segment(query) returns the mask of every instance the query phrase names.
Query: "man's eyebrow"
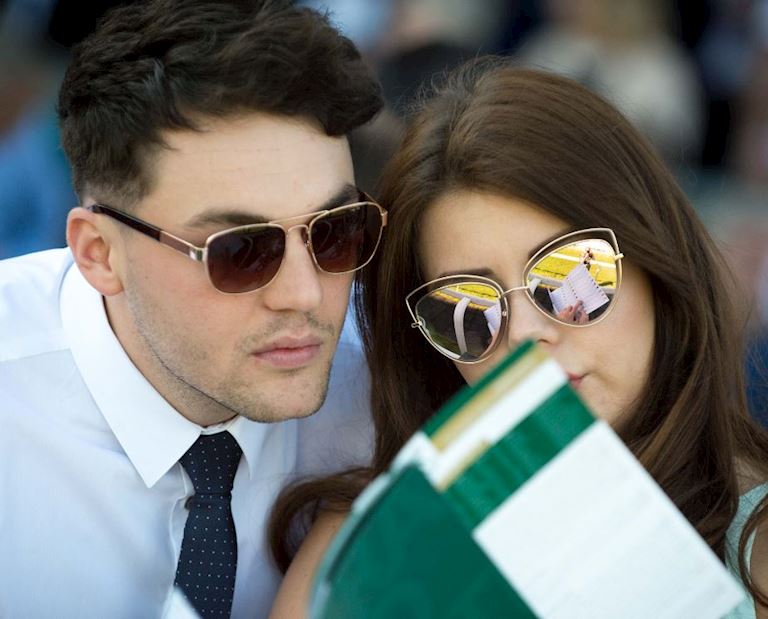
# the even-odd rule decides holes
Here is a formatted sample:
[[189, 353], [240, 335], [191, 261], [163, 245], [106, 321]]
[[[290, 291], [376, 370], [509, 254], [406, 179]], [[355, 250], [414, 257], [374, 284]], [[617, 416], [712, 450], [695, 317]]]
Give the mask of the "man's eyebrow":
[[341, 206], [365, 200], [361, 190], [354, 185], [347, 183], [341, 189], [316, 210], [327, 210]]
[[[193, 217], [183, 225], [187, 228], [198, 228], [219, 227], [223, 228], [254, 224], [267, 223], [274, 220], [254, 213], [238, 209], [228, 209], [214, 208], [198, 214]], [[361, 191], [351, 183], [345, 183], [339, 191], [317, 208], [312, 211], [308, 211], [307, 214], [321, 211], [356, 202], [361, 199]]]

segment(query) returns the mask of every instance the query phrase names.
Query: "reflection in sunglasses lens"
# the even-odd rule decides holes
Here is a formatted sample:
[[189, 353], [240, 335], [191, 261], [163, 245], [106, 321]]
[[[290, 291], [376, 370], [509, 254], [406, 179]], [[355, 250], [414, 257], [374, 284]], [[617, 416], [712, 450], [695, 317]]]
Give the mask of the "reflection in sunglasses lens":
[[345, 208], [322, 217], [313, 223], [311, 233], [312, 248], [319, 267], [328, 273], [342, 273], [352, 271], [368, 261], [372, 256], [378, 242], [381, 231], [381, 216], [378, 208], [371, 204], [362, 204], [355, 207]]
[[463, 361], [475, 361], [494, 345], [501, 323], [501, 305], [499, 292], [490, 285], [474, 282], [463, 282], [441, 287], [427, 294], [418, 301], [415, 307], [415, 313], [423, 329], [432, 343], [442, 352], [451, 358]]
[[616, 291], [617, 274], [616, 255], [613, 246], [604, 239], [587, 239], [570, 243], [547, 253], [531, 267], [526, 277], [529, 295], [540, 308], [557, 320], [566, 324], [585, 325], [595, 321], [608, 309]]
[[277, 274], [285, 249], [285, 232], [279, 227], [269, 227], [247, 232], [234, 232], [217, 237], [208, 245], [208, 263], [210, 278], [215, 287], [223, 292], [236, 293], [254, 290], [267, 284]]

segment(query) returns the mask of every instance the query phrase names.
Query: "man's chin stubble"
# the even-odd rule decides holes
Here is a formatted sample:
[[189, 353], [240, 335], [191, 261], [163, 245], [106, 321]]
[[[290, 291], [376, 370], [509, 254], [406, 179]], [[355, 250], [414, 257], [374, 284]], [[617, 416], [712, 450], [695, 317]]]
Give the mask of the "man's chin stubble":
[[[282, 409], [276, 406], [266, 406], [263, 404], [256, 409], [249, 407], [241, 407], [238, 414], [252, 421], [262, 423], [275, 423], [292, 419], [300, 419], [308, 417], [316, 413], [322, 406], [325, 400], [327, 393], [327, 381], [322, 393], [318, 399], [317, 397], [311, 406], [303, 406], [301, 409], [292, 411]], [[226, 407], [233, 411], [233, 407]]]
[[222, 401], [209, 395], [214, 401], [237, 414], [250, 420], [261, 423], [274, 423], [294, 419], [306, 418], [317, 412], [322, 406], [327, 396], [330, 379], [330, 365], [324, 373], [319, 389], [313, 389], [314, 397], [307, 398], [301, 401], [297, 408], [289, 409], [285, 408], [285, 399], [280, 394], [268, 399], [262, 398], [256, 401], [244, 397], [229, 399]]

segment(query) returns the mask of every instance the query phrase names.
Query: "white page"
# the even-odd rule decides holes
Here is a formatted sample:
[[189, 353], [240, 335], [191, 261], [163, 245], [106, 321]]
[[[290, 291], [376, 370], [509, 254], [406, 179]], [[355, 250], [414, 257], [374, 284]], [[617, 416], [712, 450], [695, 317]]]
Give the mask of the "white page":
[[495, 303], [483, 311], [486, 318], [489, 331], [494, 339], [498, 332], [501, 324], [501, 320], [502, 316], [500, 303]]
[[605, 293], [599, 286], [582, 262], [572, 269], [567, 278], [575, 296], [582, 301], [586, 312], [590, 313], [608, 303], [609, 299]]
[[719, 560], [606, 424], [597, 421], [474, 529], [474, 538], [533, 610], [544, 619], [718, 619], [736, 605], [744, 594]]
[[550, 298], [556, 313], [563, 311], [567, 306], [576, 304], [579, 300], [583, 302], [584, 310], [589, 314], [609, 302], [609, 298], [593, 278], [584, 264], [580, 263], [569, 272], [560, 288], [550, 292]]
[[575, 305], [579, 300], [572, 289], [569, 285], [566, 278], [561, 286], [561, 287], [549, 292], [550, 299], [552, 303], [555, 313], [559, 314], [569, 306]]

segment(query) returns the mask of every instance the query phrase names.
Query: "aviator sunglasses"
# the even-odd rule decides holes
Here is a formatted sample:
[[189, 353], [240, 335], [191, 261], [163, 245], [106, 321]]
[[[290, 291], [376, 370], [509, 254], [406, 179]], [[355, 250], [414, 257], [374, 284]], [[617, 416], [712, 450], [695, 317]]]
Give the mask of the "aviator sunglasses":
[[614, 232], [607, 228], [591, 228], [570, 233], [553, 240], [537, 250], [526, 264], [522, 273], [522, 285], [505, 290], [499, 283], [487, 277], [475, 275], [452, 275], [435, 279], [413, 290], [406, 298], [406, 304], [413, 319], [412, 328], [418, 328], [431, 345], [448, 358], [461, 363], [477, 363], [490, 356], [502, 338], [510, 318], [507, 297], [512, 292], [521, 291], [540, 312], [557, 323], [577, 327], [591, 326], [603, 320], [615, 305], [622, 277], [621, 254]]
[[[264, 223], [244, 225], [221, 231], [209, 236], [202, 247], [198, 247], [151, 224], [107, 205], [97, 204], [85, 207], [92, 212], [106, 215], [186, 255], [193, 260], [204, 263], [211, 283], [218, 291], [229, 294], [247, 293], [266, 286], [274, 279], [279, 271], [285, 251], [288, 233], [295, 228], [301, 229], [304, 242], [319, 270], [326, 273], [337, 274], [352, 273], [368, 264], [377, 250], [387, 218], [387, 211], [360, 191], [359, 201], [334, 208]], [[309, 222], [286, 227], [284, 223], [312, 216]]]

